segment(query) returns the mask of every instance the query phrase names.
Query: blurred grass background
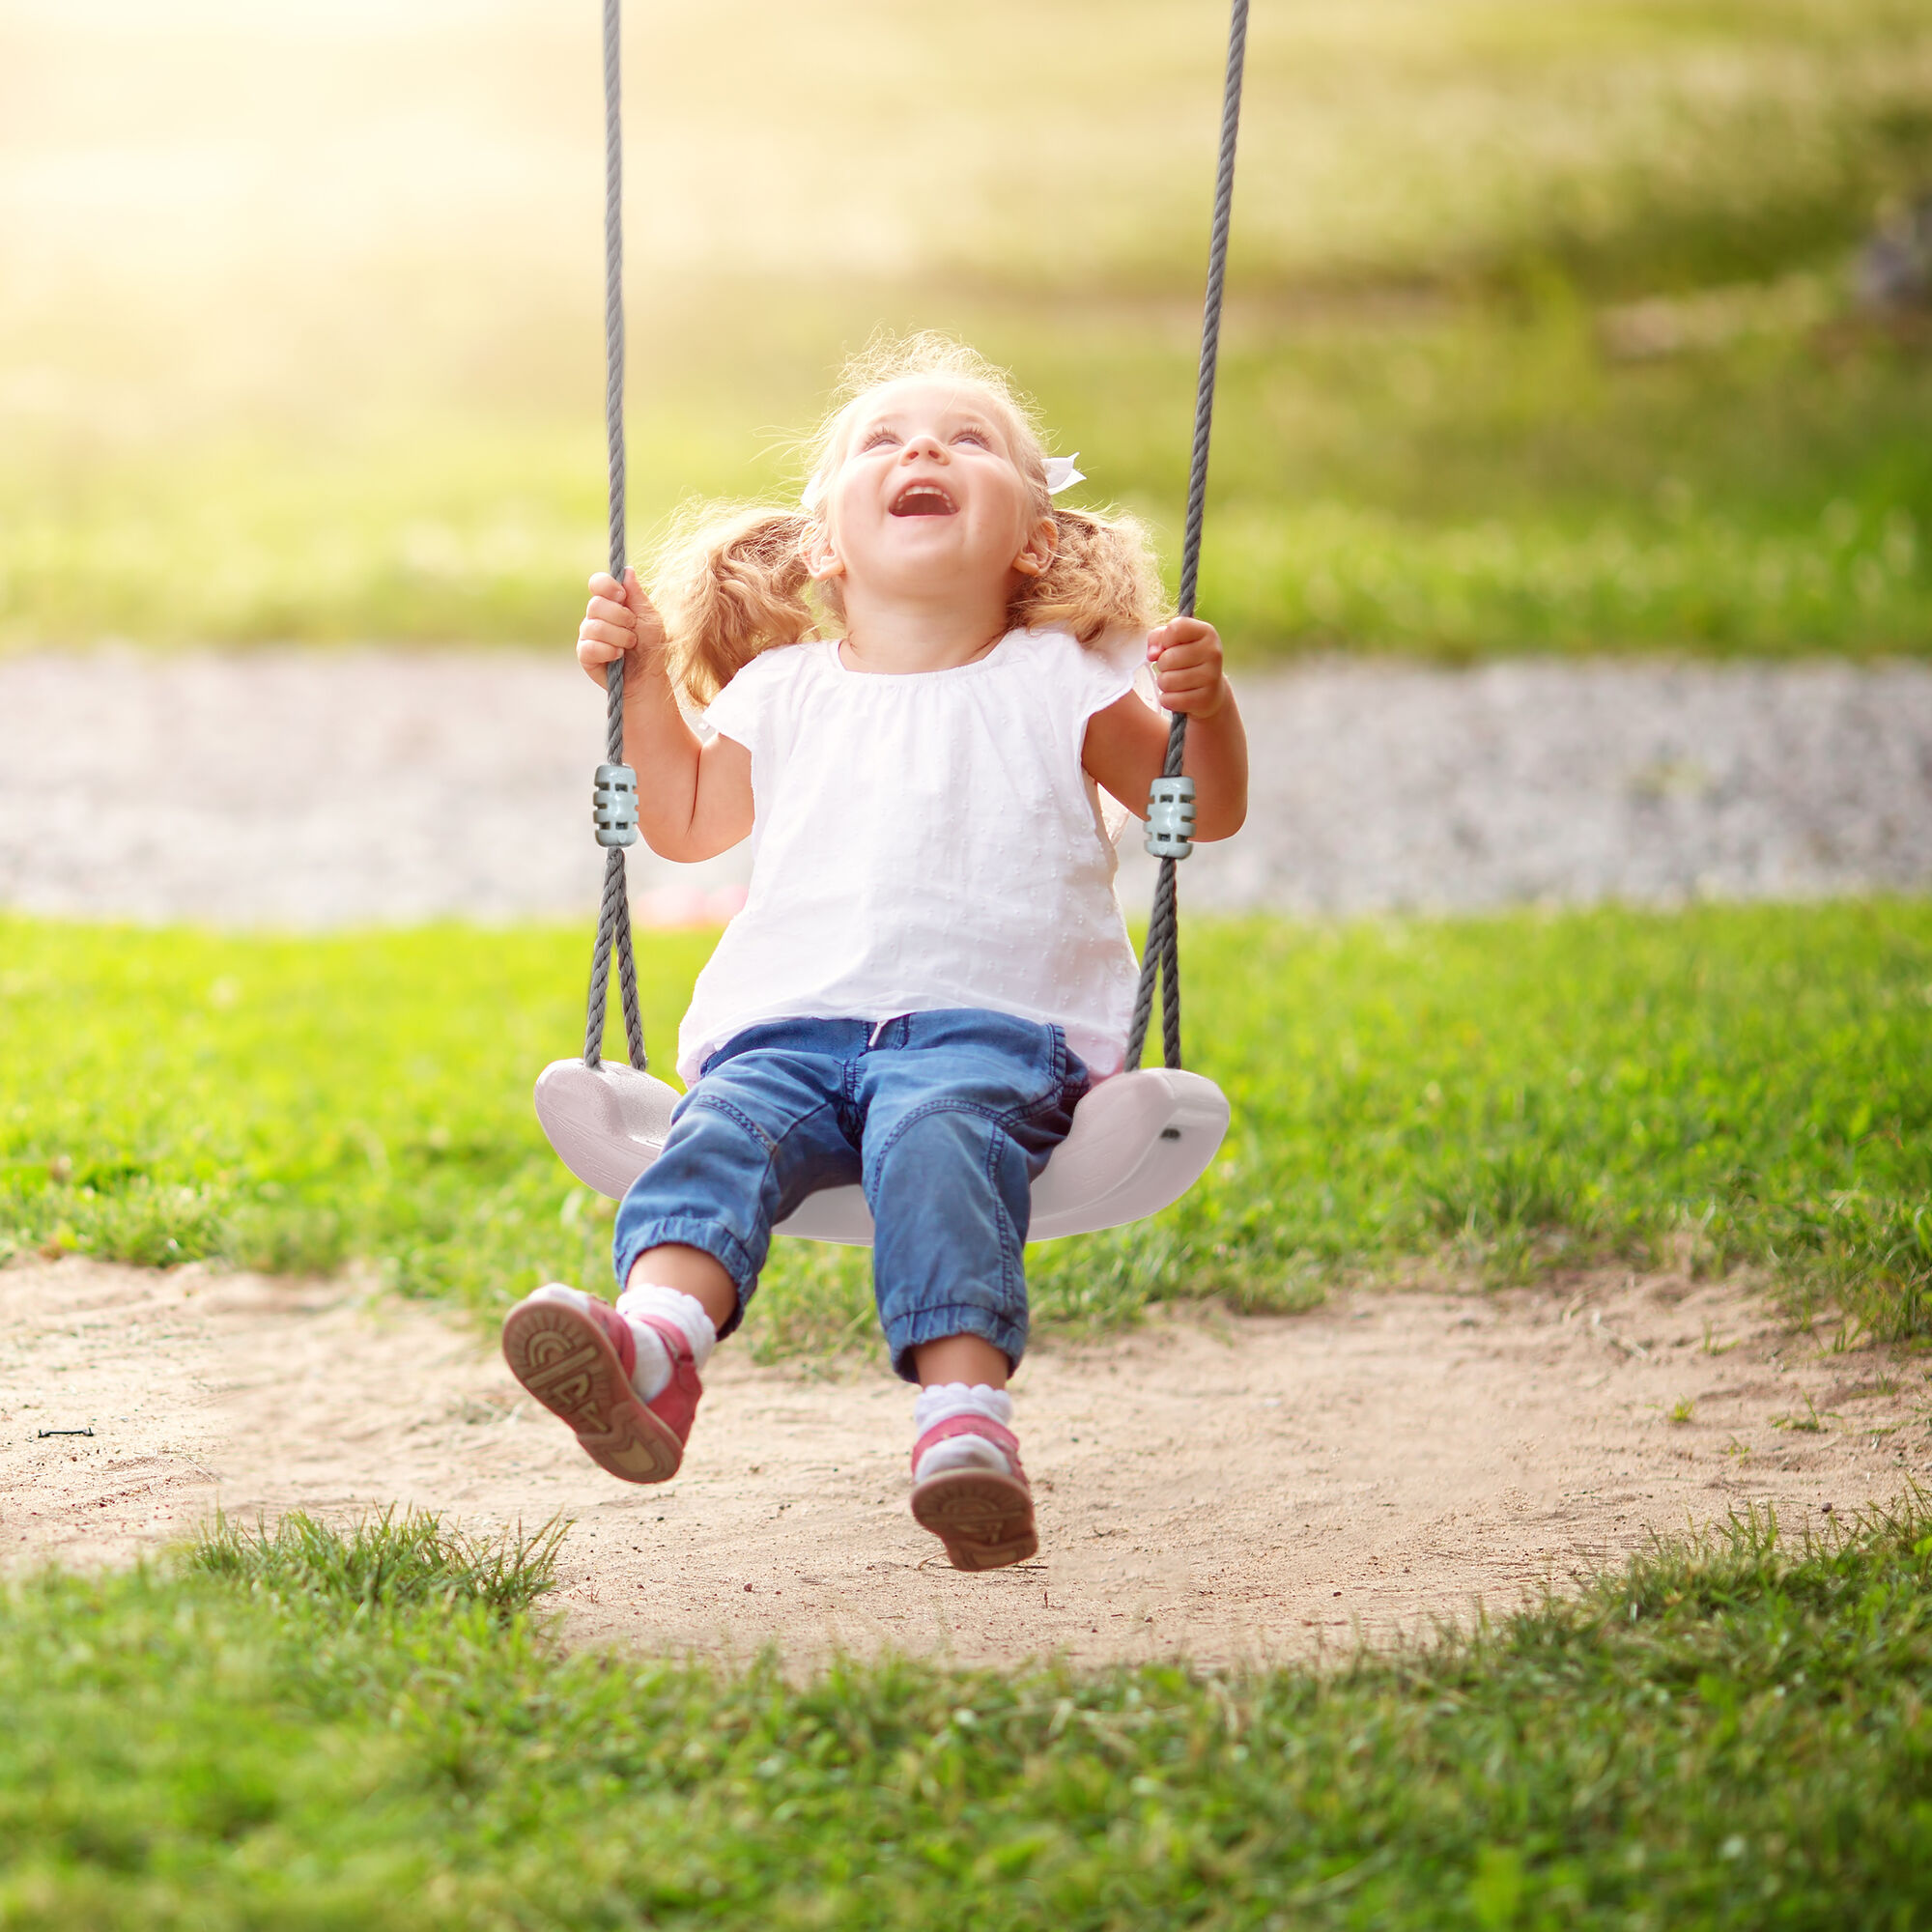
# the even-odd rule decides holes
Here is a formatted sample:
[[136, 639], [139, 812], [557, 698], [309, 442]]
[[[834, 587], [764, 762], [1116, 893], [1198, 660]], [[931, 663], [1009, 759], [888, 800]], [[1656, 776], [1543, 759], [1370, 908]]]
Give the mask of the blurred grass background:
[[[1341, 645], [1458, 656], [1526, 649], [1919, 650], [1932, 633], [1932, 329], [1854, 308], [1847, 263], [1882, 211], [1932, 185], [1932, 7], [1907, 0], [1272, 0], [1255, 12], [1206, 601], [1248, 655]], [[0, 38], [0, 645], [454, 639], [547, 644], [567, 633], [601, 544], [600, 116], [595, 8], [499, 0], [134, 6], [127, 0], [13, 0]], [[783, 485], [782, 434], [813, 416], [838, 355], [879, 325], [952, 327], [1012, 365], [1101, 494], [1174, 527], [1180, 499], [1225, 20], [1221, 0], [987, 0], [971, 10], [634, 0], [627, 13], [635, 528], [690, 496]]]

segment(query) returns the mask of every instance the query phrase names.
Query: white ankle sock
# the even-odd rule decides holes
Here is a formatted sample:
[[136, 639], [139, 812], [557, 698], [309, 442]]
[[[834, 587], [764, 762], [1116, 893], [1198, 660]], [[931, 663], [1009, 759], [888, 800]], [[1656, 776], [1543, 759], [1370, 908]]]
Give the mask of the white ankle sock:
[[673, 1371], [669, 1353], [656, 1330], [638, 1318], [646, 1315], [668, 1321], [688, 1338], [696, 1369], [702, 1372], [718, 1341], [715, 1325], [696, 1298], [666, 1286], [636, 1282], [624, 1290], [615, 1303], [618, 1313], [626, 1318], [636, 1344], [636, 1361], [631, 1382], [640, 1400], [649, 1403], [668, 1385]]
[[[1004, 1389], [956, 1382], [923, 1387], [916, 1398], [914, 1423], [916, 1436], [922, 1436], [936, 1424], [963, 1416], [980, 1417], [1010, 1430], [1012, 1419], [1011, 1398]], [[952, 1468], [985, 1467], [1002, 1474], [1011, 1474], [1010, 1463], [998, 1445], [981, 1436], [963, 1434], [942, 1439], [923, 1455], [913, 1474], [918, 1482]]]

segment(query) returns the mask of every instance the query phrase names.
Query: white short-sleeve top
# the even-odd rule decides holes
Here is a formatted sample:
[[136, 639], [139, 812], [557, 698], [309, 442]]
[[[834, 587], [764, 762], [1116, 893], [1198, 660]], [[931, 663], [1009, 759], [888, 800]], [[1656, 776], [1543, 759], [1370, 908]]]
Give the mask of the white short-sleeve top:
[[790, 1016], [885, 1020], [917, 1011], [978, 1007], [1065, 1028], [1068, 1044], [1100, 1078], [1122, 1067], [1138, 970], [1113, 887], [1117, 859], [1098, 790], [1081, 764], [1088, 720], [1129, 691], [1146, 651], [1144, 635], [1085, 647], [1065, 632], [1014, 630], [973, 664], [919, 674], [873, 674], [846, 668], [833, 639], [771, 648], [741, 669], [706, 711], [705, 724], [750, 750], [754, 809], [749, 896], [698, 979], [680, 1033], [678, 1073], [690, 1084], [708, 1056], [749, 1026]]

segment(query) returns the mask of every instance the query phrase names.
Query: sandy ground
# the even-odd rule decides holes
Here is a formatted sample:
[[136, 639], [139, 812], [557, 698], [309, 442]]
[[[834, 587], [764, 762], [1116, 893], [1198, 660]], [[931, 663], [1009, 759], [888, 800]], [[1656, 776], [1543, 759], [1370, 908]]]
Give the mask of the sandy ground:
[[1037, 1349], [1015, 1385], [1020, 1426], [1041, 1510], [1040, 1559], [990, 1577], [954, 1574], [904, 1509], [910, 1394], [876, 1365], [761, 1370], [726, 1348], [716, 1363], [684, 1474], [663, 1489], [626, 1489], [588, 1464], [562, 1427], [523, 1399], [486, 1338], [441, 1311], [361, 1295], [344, 1283], [298, 1285], [189, 1268], [160, 1275], [71, 1259], [0, 1268], [0, 1567], [122, 1561], [189, 1531], [217, 1505], [247, 1520], [299, 1506], [339, 1520], [396, 1501], [433, 1506], [475, 1530], [570, 1516], [559, 1598], [569, 1637], [741, 1658], [773, 1641], [795, 1661], [890, 1648], [988, 1663], [1060, 1651], [1082, 1662], [1182, 1655], [1216, 1663], [1261, 1661], [1430, 1628], [1432, 1618], [1508, 1609], [1547, 1577], [1559, 1586], [1644, 1543], [1766, 1502], [1794, 1529], [1896, 1497], [1932, 1463], [1932, 1368], [1788, 1332], [1742, 1284], [1601, 1274], [1537, 1292], [1359, 1293], [1304, 1317], [1258, 1321], [1176, 1312], [1106, 1345]]
[[[1180, 881], [1184, 907], [1324, 912], [1487, 906], [1527, 901], [1670, 903], [1700, 896], [1782, 897], [1932, 886], [1932, 666], [1508, 662], [1463, 670], [1340, 660], [1236, 676], [1254, 747], [1253, 810], [1238, 839], [1198, 849]], [[306, 927], [458, 915], [493, 920], [590, 914], [603, 863], [588, 835], [588, 779], [602, 748], [602, 703], [567, 653], [365, 651], [147, 657], [126, 652], [0, 658], [0, 905], [48, 914]], [[719, 923], [736, 908], [749, 867], [744, 847], [696, 868], [661, 862], [638, 847], [630, 864], [638, 915], [645, 924]], [[1152, 868], [1132, 834], [1122, 839], [1122, 897], [1137, 913], [1149, 903]]]

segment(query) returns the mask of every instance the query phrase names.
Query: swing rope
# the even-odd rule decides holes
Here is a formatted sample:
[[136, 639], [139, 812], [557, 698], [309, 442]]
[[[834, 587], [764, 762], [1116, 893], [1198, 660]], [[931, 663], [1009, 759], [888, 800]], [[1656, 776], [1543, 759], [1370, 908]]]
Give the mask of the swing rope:
[[[1200, 358], [1189, 485], [1178, 607], [1182, 617], [1194, 614], [1203, 525], [1248, 16], [1248, 0], [1234, 0], [1231, 23]], [[1140, 1066], [1150, 1022], [1156, 974], [1161, 981], [1164, 1064], [1174, 1069], [1181, 1065], [1176, 865], [1187, 852], [1161, 855], [1125, 1060], [1128, 1069]], [[1162, 778], [1175, 781], [1181, 777], [1187, 723], [1186, 713], [1175, 713], [1171, 719]]]
[[[606, 868], [588, 996], [583, 1061], [593, 1070], [601, 1065], [611, 962], [614, 951], [630, 1065], [641, 1071], [648, 1066], [638, 994], [626, 875], [625, 845], [636, 840], [635, 779], [624, 766], [623, 724], [624, 660], [620, 655], [607, 667], [607, 763], [598, 770], [594, 795], [599, 842], [607, 845]], [[626, 458], [624, 425], [625, 335], [623, 286], [620, 0], [603, 0], [603, 40], [606, 131], [605, 319], [607, 357], [606, 415], [609, 461], [609, 535], [611, 575], [622, 585], [626, 564]], [[620, 771], [629, 779], [629, 818], [626, 824], [620, 799], [624, 781], [611, 782]]]
[[[607, 763], [598, 769], [595, 793], [599, 842], [607, 846], [606, 869], [588, 995], [583, 1063], [594, 1070], [601, 1065], [611, 963], [615, 957], [630, 1065], [640, 1071], [648, 1066], [638, 994], [624, 848], [637, 839], [635, 778], [623, 764], [623, 659], [607, 666]], [[1248, 16], [1248, 0], [1233, 0], [1178, 610], [1185, 617], [1195, 610]], [[626, 565], [626, 459], [624, 426], [625, 333], [622, 280], [621, 0], [603, 0], [603, 37], [606, 140], [605, 302], [610, 572], [621, 585]], [[1162, 855], [1144, 953], [1125, 1065], [1139, 1067], [1151, 1018], [1155, 979], [1161, 981], [1164, 1063], [1169, 1068], [1182, 1065], [1175, 865], [1187, 851]], [[1180, 780], [1188, 718], [1176, 712], [1170, 725], [1162, 778]]]

